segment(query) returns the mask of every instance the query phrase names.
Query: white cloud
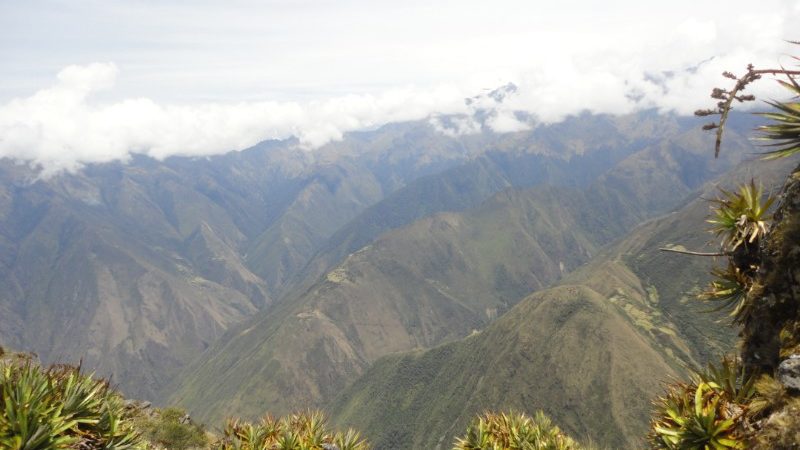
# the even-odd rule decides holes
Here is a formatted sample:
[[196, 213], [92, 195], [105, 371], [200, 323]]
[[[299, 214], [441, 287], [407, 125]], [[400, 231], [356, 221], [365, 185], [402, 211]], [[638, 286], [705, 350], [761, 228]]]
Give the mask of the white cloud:
[[500, 110], [487, 120], [487, 126], [493, 131], [499, 133], [517, 132], [527, 130], [531, 128], [532, 124], [520, 120], [514, 115], [512, 111], [504, 110]]
[[57, 78], [62, 88], [79, 93], [87, 93], [113, 88], [119, 71], [115, 64], [109, 63], [94, 63], [84, 66], [80, 66], [74, 65], [66, 67], [57, 74]]
[[[720, 75], [723, 70], [741, 71], [749, 61], [761, 66], [795, 63], [781, 54], [793, 51], [782, 39], [800, 39], [793, 34], [800, 16], [796, 1], [765, 0], [770, 4], [751, 12], [746, 3], [723, 10], [692, 1], [682, 6], [656, 6], [614, 0], [601, 12], [575, 8], [541, 10], [526, 2], [488, 7], [481, 1], [468, 7], [459, 2], [436, 4], [407, 2], [390, 8], [349, 4], [345, 7], [323, 4], [319, 16], [305, 17], [290, 3], [283, 4], [268, 28], [247, 7], [224, 9], [199, 6], [184, 20], [175, 4], [155, 13], [119, 3], [104, 13], [147, 25], [152, 41], [128, 43], [140, 30], [130, 25], [116, 27], [101, 21], [101, 32], [108, 35], [114, 63], [73, 64], [60, 71], [51, 85], [32, 94], [15, 93], [14, 98], [0, 104], [0, 156], [41, 165], [47, 173], [75, 169], [86, 163], [122, 160], [137, 152], [161, 159], [173, 155], [207, 155], [245, 148], [262, 140], [298, 136], [304, 149], [313, 149], [354, 130], [370, 128], [389, 122], [432, 118], [431, 123], [442, 133], [454, 136], [481, 131], [510, 132], [523, 130], [535, 123], [555, 122], [582, 111], [623, 114], [650, 107], [685, 114], [714, 103], [707, 97], [712, 87], [726, 82]], [[56, 35], [75, 36], [75, 42], [97, 44], [98, 38], [48, 10], [42, 17]], [[485, 94], [466, 106], [463, 99], [513, 81], [518, 89], [499, 103]], [[8, 22], [4, 42], [31, 43], [15, 39], [25, 31]], [[48, 44], [20, 53], [19, 62], [30, 53], [49, 61]], [[229, 98], [225, 101], [183, 100], [192, 87], [203, 91], [201, 98]], [[759, 95], [780, 97], [773, 83], [760, 83]], [[83, 49], [73, 60], [85, 60], [99, 53]], [[258, 62], [250, 41], [263, 48], [264, 61]], [[300, 96], [262, 94], [266, 92], [296, 92], [308, 92]], [[441, 114], [461, 114], [445, 121]], [[174, 98], [164, 92], [185, 92]], [[79, 14], [94, 15], [92, 7]], [[235, 34], [240, 27], [247, 35]]]
[[73, 170], [84, 164], [126, 159], [134, 152], [161, 159], [174, 155], [195, 156], [216, 154], [246, 148], [266, 139], [280, 139], [297, 136], [304, 148], [313, 149], [333, 140], [341, 139], [345, 132], [373, 127], [384, 123], [424, 118], [433, 110], [448, 111], [458, 107], [462, 94], [454, 88], [443, 87], [424, 91], [405, 89], [390, 90], [380, 95], [354, 95], [303, 104], [295, 102], [258, 102], [212, 103], [185, 105], [163, 105], [146, 98], [128, 99], [108, 104], [92, 102], [91, 95], [98, 90], [111, 88], [118, 70], [115, 65], [95, 63], [87, 66], [70, 66], [58, 73], [57, 83], [26, 98], [16, 99], [0, 107], [0, 156], [31, 162], [44, 168], [45, 174], [65, 170]]

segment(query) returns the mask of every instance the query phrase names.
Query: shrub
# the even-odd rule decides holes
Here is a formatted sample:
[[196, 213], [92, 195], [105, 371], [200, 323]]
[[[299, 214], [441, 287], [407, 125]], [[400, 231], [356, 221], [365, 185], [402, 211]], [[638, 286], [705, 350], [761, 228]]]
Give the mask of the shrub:
[[755, 393], [753, 382], [746, 378], [738, 361], [733, 359], [725, 358], [719, 368], [710, 364], [707, 370], [694, 373], [690, 383], [678, 382], [670, 385], [666, 393], [655, 401], [656, 411], [651, 426], [650, 442], [655, 449], [738, 449], [745, 448], [744, 433], [746, 425], [746, 405]]
[[202, 426], [190, 420], [185, 410], [173, 407], [154, 411], [151, 415], [146, 415], [136, 421], [136, 427], [142, 434], [151, 447], [180, 450], [196, 448], [205, 448], [208, 443], [208, 439]]
[[15, 450], [64, 449], [68, 448], [93, 449], [111, 449], [120, 450], [145, 448], [139, 436], [133, 429], [132, 422], [121, 396], [111, 388], [107, 382], [81, 374], [79, 367], [60, 365], [45, 369], [34, 363], [31, 358], [0, 360], [0, 448]]
[[286, 450], [365, 450], [369, 448], [368, 444], [358, 433], [351, 429], [344, 432], [332, 432], [327, 429], [326, 419], [321, 412], [307, 412], [285, 416], [277, 420], [268, 414], [256, 424], [233, 419], [228, 421], [223, 431], [223, 437], [212, 445], [212, 449], [225, 450], [259, 450], [263, 449]]
[[742, 184], [737, 191], [728, 191], [720, 188], [721, 196], [713, 200], [713, 216], [708, 222], [712, 224], [712, 232], [723, 237], [722, 246], [732, 251], [743, 245], [757, 244], [757, 240], [763, 237], [767, 231], [766, 219], [768, 210], [774, 201], [776, 197], [769, 197], [762, 202], [763, 187], [757, 186], [753, 180], [748, 184]]
[[576, 450], [580, 448], [577, 443], [564, 434], [543, 412], [539, 411], [532, 418], [522, 413], [513, 412], [509, 413], [486, 413], [476, 418], [468, 427], [465, 435], [457, 439], [454, 445], [453, 450], [490, 450], [513, 449], [550, 450]]

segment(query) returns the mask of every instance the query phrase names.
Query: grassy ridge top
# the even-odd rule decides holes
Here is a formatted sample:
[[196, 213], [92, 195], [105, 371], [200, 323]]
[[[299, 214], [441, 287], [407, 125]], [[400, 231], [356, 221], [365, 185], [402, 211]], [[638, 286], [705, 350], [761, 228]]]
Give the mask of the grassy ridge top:
[[[358, 424], [379, 448], [445, 448], [452, 437], [462, 432], [470, 417], [487, 409], [501, 410], [516, 409], [532, 413], [541, 408], [573, 437], [588, 437], [613, 448], [641, 446], [649, 418], [650, 400], [662, 390], [662, 383], [688, 366], [700, 364], [732, 349], [735, 332], [714, 322], [725, 317], [702, 312], [708, 308], [693, 301], [692, 292], [703, 283], [712, 260], [658, 252], [658, 248], [673, 244], [705, 251], [713, 241], [705, 230], [709, 204], [703, 199], [713, 196], [717, 186], [711, 182], [681, 209], [636, 228], [626, 237], [565, 278], [560, 285], [529, 296], [483, 331], [438, 348], [383, 357], [329, 406], [338, 424]], [[749, 179], [756, 172], [761, 179], [781, 181], [794, 163], [746, 163], [725, 176], [730, 183]]]

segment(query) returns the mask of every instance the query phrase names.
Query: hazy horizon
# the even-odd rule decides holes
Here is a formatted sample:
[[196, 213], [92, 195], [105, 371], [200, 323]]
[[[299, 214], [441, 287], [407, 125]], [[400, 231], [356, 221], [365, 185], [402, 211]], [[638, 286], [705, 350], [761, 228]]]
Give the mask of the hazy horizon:
[[[793, 23], [800, 17], [800, 3], [787, 1], [727, 4], [723, 10], [708, 3], [650, 4], [622, 0], [598, 6], [579, 1], [542, 6], [529, 2], [505, 2], [489, 6], [481, 2], [405, 2], [398, 4], [363, 2], [157, 2], [33, 2], [0, 4], [0, 50], [6, 69], [0, 76], [0, 156], [31, 162], [51, 171], [73, 169], [85, 163], [118, 160], [137, 152], [160, 158], [175, 155], [207, 155], [242, 149], [265, 139], [297, 136], [306, 150], [341, 138], [343, 133], [397, 121], [424, 119], [438, 113], [471, 113], [477, 106], [495, 111], [486, 125], [495, 132], [518, 131], [583, 112], [623, 114], [650, 108], [687, 114], [707, 105], [711, 87], [722, 84], [722, 70], [741, 71], [748, 62], [760, 65], [791, 64], [786, 53]], [[466, 106], [463, 100], [513, 82], [519, 89], [500, 104], [486, 97], [479, 105]], [[459, 132], [474, 132], [474, 123], [464, 123]], [[520, 120], [517, 111], [527, 112], [533, 120]], [[761, 84], [761, 94], [770, 93], [768, 84]]]

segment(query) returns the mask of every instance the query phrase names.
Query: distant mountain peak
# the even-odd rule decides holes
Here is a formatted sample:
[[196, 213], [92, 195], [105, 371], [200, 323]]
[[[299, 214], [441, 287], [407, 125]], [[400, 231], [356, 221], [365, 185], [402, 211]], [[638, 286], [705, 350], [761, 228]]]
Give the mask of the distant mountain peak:
[[465, 105], [470, 106], [476, 103], [480, 103], [484, 99], [489, 99], [493, 100], [497, 103], [502, 103], [511, 95], [515, 94], [518, 90], [518, 86], [512, 82], [506, 84], [494, 89], [487, 93], [474, 96], [465, 99]]
[[467, 112], [457, 115], [441, 115], [432, 118], [430, 122], [437, 131], [448, 136], [456, 136], [486, 132], [501, 133], [529, 130], [535, 126], [535, 121], [532, 115], [526, 111], [514, 109], [508, 102], [518, 93], [518, 86], [510, 82], [488, 92], [464, 99]]

